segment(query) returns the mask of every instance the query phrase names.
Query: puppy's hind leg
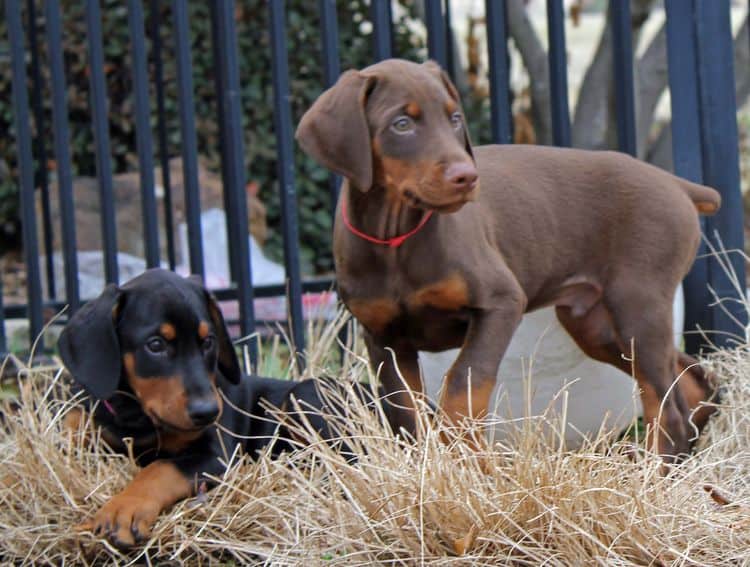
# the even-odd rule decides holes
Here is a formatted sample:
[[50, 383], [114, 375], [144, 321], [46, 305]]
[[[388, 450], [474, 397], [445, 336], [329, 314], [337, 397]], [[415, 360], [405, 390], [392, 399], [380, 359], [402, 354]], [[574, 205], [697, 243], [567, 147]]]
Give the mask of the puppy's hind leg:
[[656, 290], [642, 290], [634, 286], [617, 295], [617, 290], [608, 290], [605, 300], [612, 317], [620, 349], [633, 360], [635, 377], [640, 387], [644, 413], [644, 423], [652, 428], [648, 439], [649, 447], [655, 447], [657, 453], [666, 458], [673, 459], [687, 453], [690, 449], [687, 419], [690, 410], [681, 389], [675, 382], [676, 376], [677, 352], [673, 344], [672, 307], [672, 291], [660, 293]]

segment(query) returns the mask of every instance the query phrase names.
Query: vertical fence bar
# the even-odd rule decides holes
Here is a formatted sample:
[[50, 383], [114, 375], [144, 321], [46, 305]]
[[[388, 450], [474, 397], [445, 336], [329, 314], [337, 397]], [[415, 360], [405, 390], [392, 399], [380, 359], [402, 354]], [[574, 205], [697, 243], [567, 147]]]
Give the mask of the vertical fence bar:
[[64, 71], [62, 36], [62, 19], [59, 2], [47, 0], [45, 7], [46, 32], [52, 94], [52, 111], [54, 142], [54, 151], [57, 168], [58, 188], [62, 242], [62, 249], [64, 260], [64, 273], [66, 296], [71, 315], [79, 308], [79, 291], [74, 199], [72, 181], [69, 126], [67, 113], [66, 82]]
[[154, 183], [153, 149], [149, 107], [148, 76], [145, 47], [143, 6], [141, 0], [128, 0], [128, 21], [131, 41], [136, 122], [136, 141], [139, 165], [141, 192], [141, 199], [145, 254], [147, 266], [151, 268], [159, 266], [159, 241], [157, 212]]
[[[339, 39], [336, 6], [336, 0], [320, 0], [319, 5], [321, 32], [321, 44], [323, 60], [323, 67], [324, 81], [326, 88], [331, 87], [337, 80], [340, 74], [340, 66], [338, 48]], [[336, 205], [338, 198], [341, 177], [335, 174], [329, 174], [329, 189], [331, 197], [331, 210], [335, 213]]]
[[160, 165], [162, 170], [162, 184], [164, 195], [164, 211], [166, 246], [169, 268], [174, 271], [176, 265], [174, 235], [170, 172], [169, 165], [169, 152], [166, 122], [166, 112], [164, 98], [164, 82], [160, 25], [161, 21], [160, 0], [151, 0], [150, 6], [151, 16], [151, 28], [152, 48], [154, 63], [154, 77], [157, 108], [157, 130]]
[[446, 28], [443, 13], [442, 0], [425, 0], [425, 22], [427, 29], [428, 51], [429, 57], [437, 62], [441, 67], [446, 68], [447, 64], [446, 49]]
[[301, 354], [305, 347], [301, 280], [299, 260], [299, 237], [294, 178], [293, 142], [291, 112], [289, 101], [288, 61], [284, 12], [285, 8], [285, 0], [270, 0], [270, 14], [273, 80], [274, 90], [274, 129], [276, 133], [278, 178], [281, 195], [281, 204], [284, 235], [284, 253], [286, 273], [288, 285], [291, 334], [297, 354], [297, 362], [302, 369], [304, 362]]
[[[234, 15], [235, 0], [219, 0], [216, 5], [217, 50], [221, 57], [218, 67], [222, 76], [222, 88], [219, 106], [223, 109], [221, 115], [224, 122], [222, 130], [223, 139], [222, 168], [225, 174], [226, 184], [224, 190], [232, 209], [226, 212], [233, 218], [230, 248], [235, 248], [237, 263], [234, 278], [236, 282], [240, 311], [240, 324], [242, 337], [250, 335], [255, 329], [252, 276], [248, 240], [247, 203], [245, 189], [244, 151], [241, 110], [241, 94], [239, 78], [239, 63]], [[249, 345], [250, 355], [253, 366], [257, 365], [258, 355], [257, 343], [253, 342]]]
[[568, 96], [566, 47], [564, 9], [562, 0], [547, 0], [548, 38], [548, 54], [550, 75], [551, 109], [553, 132], [553, 140], [555, 145], [569, 147], [571, 143], [571, 129]]
[[173, 0], [174, 35], [176, 55], [177, 78], [179, 97], [179, 106], [185, 198], [190, 266], [191, 273], [204, 277], [202, 241], [202, 229], [200, 219], [200, 197], [197, 166], [197, 147], [195, 121], [195, 110], [193, 90], [192, 65], [190, 50], [190, 35], [188, 21], [188, 4], [182, 0]]
[[716, 215], [705, 220], [708, 239], [718, 248], [730, 251], [723, 259], [730, 265], [733, 274], [727, 274], [716, 257], [709, 257], [709, 284], [723, 304], [712, 309], [713, 326], [706, 330], [715, 331], [713, 343], [720, 347], [737, 345], [737, 340], [744, 343], [748, 319], [745, 303], [745, 264], [742, 254], [744, 249], [743, 210], [740, 182], [734, 72], [733, 43], [729, 0], [695, 0], [694, 20], [697, 32], [699, 85], [699, 95], [702, 108], [701, 119], [704, 182], [722, 194], [722, 206]]
[[[12, 95], [14, 107], [14, 120], [20, 182], [19, 192], [22, 221], [22, 233], [27, 275], [27, 300], [30, 325], [29, 334], [31, 342], [39, 335], [42, 329], [42, 301], [36, 223], [34, 207], [34, 170], [32, 150], [24, 52], [24, 35], [19, 0], [6, 0], [5, 6], [7, 29], [11, 53], [12, 79]], [[44, 347], [40, 337], [40, 347]]]
[[[670, 91], [680, 95], [671, 97], [673, 162], [675, 173], [693, 182], [703, 183], [700, 118], [701, 112], [699, 100], [697, 50], [693, 17], [693, 0], [665, 0], [666, 16], [668, 71]], [[705, 242], [701, 242], [695, 262], [683, 282], [685, 305], [684, 331], [693, 331], [697, 328], [708, 329], [712, 328], [710, 311], [707, 307], [712, 301], [707, 284], [709, 280], [709, 263], [706, 257], [707, 247]], [[703, 340], [698, 333], [690, 332], [684, 336], [686, 352], [699, 353]], [[705, 235], [706, 218], [701, 216], [701, 226]]]
[[506, 28], [506, 0], [485, 0], [488, 46], [491, 114], [491, 127], [493, 143], [503, 144], [512, 142], [511, 133], [512, 118], [509, 97], [509, 75]]
[[92, 119], [96, 151], [97, 173], [100, 191], [101, 230], [104, 249], [105, 278], [108, 283], [118, 283], [117, 241], [113, 191], [106, 87], [104, 76], [104, 64], [101, 28], [101, 17], [99, 0], [86, 0], [86, 17], [89, 53], [89, 61]]
[[630, 0], [610, 0], [609, 7], [611, 21], [613, 42], [613, 56], [615, 83], [618, 137], [618, 146], [620, 151], [636, 156], [637, 150], [635, 124], [635, 104], [634, 91], [632, 34], [631, 21]]
[[327, 88], [333, 85], [337, 80], [340, 74], [340, 66], [338, 50], [339, 37], [336, 7], [336, 0], [319, 0], [319, 6], [321, 29], [321, 44], [323, 60], [323, 72], [325, 85]]
[[218, 140], [219, 154], [222, 158], [221, 162], [222, 192], [222, 197], [226, 223], [230, 276], [231, 281], [236, 282], [238, 266], [237, 249], [233, 244], [235, 229], [234, 223], [235, 215], [231, 213], [234, 208], [234, 190], [228, 190], [230, 183], [228, 178], [229, 172], [224, 156], [226, 151], [226, 145], [225, 118], [224, 114], [225, 74], [221, 67], [225, 59], [224, 50], [224, 43], [219, 35], [223, 32], [219, 27], [219, 16], [220, 2], [211, 2], [209, 10], [211, 25], [211, 38], [212, 56], [215, 63], [216, 72], [214, 76], [214, 82], [217, 104], [217, 114], [219, 134]]
[[36, 10], [34, 0], [28, 0], [26, 4], [27, 8], [27, 18], [32, 81], [31, 100], [36, 131], [33, 143], [33, 152], [37, 159], [37, 166], [35, 178], [35, 187], [39, 187], [41, 191], [42, 230], [45, 254], [45, 266], [48, 298], [56, 298], [56, 293], [53, 250], [53, 228], [51, 214], [49, 184], [49, 178], [47, 168], [47, 149], [45, 139], [46, 132], [43, 101], [42, 103], [43, 83], [39, 67], [39, 52], [36, 19]]
[[392, 19], [390, 5], [390, 0], [371, 0], [371, 17], [373, 24], [373, 54], [376, 62], [392, 57]]
[[456, 82], [456, 53], [454, 52], [453, 23], [451, 4], [451, 0], [445, 0], [445, 34], [446, 56], [446, 70], [453, 81]]
[[5, 312], [3, 304], [3, 296], [4, 292], [3, 287], [2, 277], [0, 277], [0, 358], [4, 359], [6, 354], [8, 353], [8, 349], [5, 330]]

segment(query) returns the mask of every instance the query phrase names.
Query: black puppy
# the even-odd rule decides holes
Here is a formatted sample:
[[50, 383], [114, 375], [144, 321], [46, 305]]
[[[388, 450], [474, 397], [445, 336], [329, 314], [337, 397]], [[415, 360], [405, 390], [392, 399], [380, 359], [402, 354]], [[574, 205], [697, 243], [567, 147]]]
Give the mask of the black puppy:
[[[220, 475], [225, 471], [220, 459], [240, 442], [251, 456], [273, 441], [272, 453], [277, 454], [291, 446], [287, 428], [264, 409], [261, 399], [284, 411], [284, 419], [299, 421], [302, 415], [329, 442], [333, 434], [322, 416], [307, 411], [313, 408], [328, 411], [313, 380], [298, 382], [243, 375], [218, 305], [197, 279], [181, 277], [167, 270], [152, 269], [119, 287], [109, 284], [98, 298], [88, 303], [70, 319], [59, 340], [59, 350], [64, 363], [74, 380], [94, 398], [103, 401], [95, 407], [94, 419], [107, 443], [117, 451], [127, 451], [123, 438], [132, 438], [134, 456], [143, 468], [123, 491], [115, 496], [80, 528], [109, 537], [117, 546], [129, 546], [146, 537], [160, 512], [178, 501], [195, 494], [201, 482], [211, 483], [203, 474]], [[359, 396], [368, 396], [363, 387], [358, 389]], [[229, 402], [224, 404], [220, 390]]]

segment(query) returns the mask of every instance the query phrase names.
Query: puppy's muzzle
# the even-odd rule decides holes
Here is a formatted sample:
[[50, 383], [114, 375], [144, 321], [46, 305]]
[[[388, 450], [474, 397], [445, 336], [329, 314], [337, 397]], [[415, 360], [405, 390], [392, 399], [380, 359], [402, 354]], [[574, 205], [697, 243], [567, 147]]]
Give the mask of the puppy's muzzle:
[[459, 162], [452, 164], [446, 168], [444, 176], [447, 185], [452, 189], [459, 193], [467, 193], [471, 191], [476, 187], [478, 178], [478, 173], [474, 165], [468, 162]]
[[192, 421], [197, 426], [202, 426], [210, 424], [218, 417], [220, 409], [217, 401], [214, 396], [209, 398], [198, 398], [190, 401], [187, 408], [188, 415]]

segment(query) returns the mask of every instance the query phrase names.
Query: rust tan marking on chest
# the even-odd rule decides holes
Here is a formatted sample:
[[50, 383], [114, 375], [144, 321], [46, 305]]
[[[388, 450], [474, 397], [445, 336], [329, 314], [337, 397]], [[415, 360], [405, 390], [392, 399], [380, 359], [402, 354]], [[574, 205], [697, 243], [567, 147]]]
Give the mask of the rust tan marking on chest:
[[159, 449], [162, 450], [173, 453], [179, 453], [185, 449], [203, 434], [203, 430], [197, 430], [199, 431], [183, 432], [176, 432], [178, 431], [163, 433], [159, 438]]
[[465, 280], [459, 274], [455, 273], [450, 276], [436, 283], [425, 286], [419, 289], [409, 297], [409, 303], [411, 307], [431, 307], [451, 311], [457, 310], [468, 305], [469, 301], [469, 295], [468, 286]]
[[348, 308], [357, 320], [365, 326], [370, 332], [379, 333], [383, 332], [388, 324], [399, 314], [400, 310], [396, 302], [387, 298], [379, 298], [377, 299], [353, 299], [348, 302]]

